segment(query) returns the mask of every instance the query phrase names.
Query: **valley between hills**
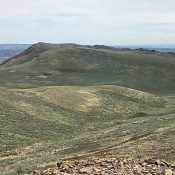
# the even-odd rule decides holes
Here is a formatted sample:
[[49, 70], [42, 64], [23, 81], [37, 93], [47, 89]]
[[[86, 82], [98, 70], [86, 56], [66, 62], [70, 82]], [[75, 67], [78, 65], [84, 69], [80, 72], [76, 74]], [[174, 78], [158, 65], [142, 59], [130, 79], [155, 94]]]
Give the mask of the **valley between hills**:
[[91, 159], [96, 156], [116, 155], [125, 158], [140, 158], [142, 157], [166, 160], [173, 163], [175, 160], [175, 53], [165, 53], [151, 50], [139, 49], [134, 50], [115, 48], [104, 46], [90, 46], [74, 44], [58, 44], [38, 43], [31, 46], [23, 52], [2, 62], [0, 66], [0, 167], [1, 175], [13, 175], [29, 173], [36, 169], [46, 169], [55, 165], [57, 162], [62, 160]]

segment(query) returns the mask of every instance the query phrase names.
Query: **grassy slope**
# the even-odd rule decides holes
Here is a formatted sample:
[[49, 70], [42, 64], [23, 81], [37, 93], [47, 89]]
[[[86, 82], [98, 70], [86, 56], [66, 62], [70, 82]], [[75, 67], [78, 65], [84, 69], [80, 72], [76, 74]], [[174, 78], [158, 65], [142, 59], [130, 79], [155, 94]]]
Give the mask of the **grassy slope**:
[[[62, 158], [74, 156], [81, 154], [101, 154], [105, 152], [136, 156], [144, 155], [151, 156], [159, 156], [168, 159], [175, 159], [174, 155], [175, 113], [175, 100], [174, 96], [165, 97], [164, 94], [174, 95], [175, 89], [175, 58], [174, 54], [145, 51], [114, 50], [110, 48], [81, 46], [72, 44], [54, 45], [40, 43], [31, 47], [20, 55], [16, 56], [5, 62], [0, 68], [0, 131], [1, 135], [0, 144], [0, 165], [1, 171], [8, 174], [13, 170], [19, 166], [28, 167], [28, 165], [41, 167]], [[162, 96], [157, 96], [143, 91], [151, 92]], [[142, 91], [134, 90], [138, 89]]]
[[175, 65], [175, 56], [172, 54], [144, 51], [127, 51], [104, 49], [96, 49], [83, 46], [67, 44], [63, 45], [58, 45], [42, 44], [42, 43], [33, 46], [22, 54], [8, 61], [5, 65], [1, 66], [0, 71], [1, 76], [0, 81], [1, 86], [17, 87], [24, 88], [44, 86], [63, 85], [88, 86], [104, 84], [108, 85], [111, 84], [128, 87], [149, 92], [162, 93], [173, 93], [175, 85], [175, 73], [174, 69]]
[[1, 63], [7, 58], [2, 57], [0, 57], [0, 63]]
[[[101, 152], [110, 151], [125, 155], [148, 155], [166, 157], [175, 159], [173, 152], [175, 143], [173, 139], [175, 130], [174, 131], [175, 121], [174, 100], [170, 98], [160, 97], [147, 93], [126, 88], [115, 86], [72, 87], [68, 86], [60, 87], [46, 87], [24, 90], [0, 88], [0, 104], [1, 109], [0, 118], [1, 137], [0, 142], [1, 157], [0, 162], [7, 170], [3, 172], [10, 172], [13, 168], [17, 167], [21, 164], [25, 167], [34, 165], [41, 166], [43, 162], [47, 163], [52, 162], [64, 157], [70, 157], [79, 154], [87, 154], [91, 152]], [[156, 152], [153, 151], [156, 145]], [[127, 142], [122, 144], [121, 149], [121, 142]], [[128, 147], [129, 143], [133, 146]], [[140, 144], [140, 148], [136, 147]]]

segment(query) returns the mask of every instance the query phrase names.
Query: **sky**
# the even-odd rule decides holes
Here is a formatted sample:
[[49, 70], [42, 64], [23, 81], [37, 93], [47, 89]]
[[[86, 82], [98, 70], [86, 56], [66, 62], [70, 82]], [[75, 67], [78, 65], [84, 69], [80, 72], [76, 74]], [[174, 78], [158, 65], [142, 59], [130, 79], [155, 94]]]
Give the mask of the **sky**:
[[175, 45], [175, 0], [0, 0], [0, 43], [30, 43], [30, 44], [38, 42], [61, 43], [97, 44], [114, 45]]

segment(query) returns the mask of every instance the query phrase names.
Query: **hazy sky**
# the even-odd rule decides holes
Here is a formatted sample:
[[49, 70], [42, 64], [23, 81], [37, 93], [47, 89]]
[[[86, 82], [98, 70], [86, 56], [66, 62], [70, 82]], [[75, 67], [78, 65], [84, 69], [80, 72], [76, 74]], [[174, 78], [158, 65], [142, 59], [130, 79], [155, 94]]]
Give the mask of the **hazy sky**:
[[34, 43], [39, 41], [59, 43], [66, 42], [72, 42], [84, 44], [107, 44], [111, 45], [134, 44], [175, 44], [175, 0], [0, 0], [0, 43]]

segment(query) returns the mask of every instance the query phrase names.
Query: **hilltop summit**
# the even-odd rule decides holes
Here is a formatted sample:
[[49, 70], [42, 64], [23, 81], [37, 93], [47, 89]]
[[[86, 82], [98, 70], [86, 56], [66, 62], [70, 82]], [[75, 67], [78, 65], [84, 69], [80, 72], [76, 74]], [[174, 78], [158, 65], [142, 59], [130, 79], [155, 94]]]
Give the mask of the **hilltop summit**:
[[[27, 87], [35, 86], [60, 85], [105, 85], [107, 84], [123, 86], [140, 90], [151, 92], [156, 92], [168, 93], [174, 91], [175, 83], [173, 79], [175, 75], [174, 69], [175, 65], [175, 60], [172, 54], [155, 52], [147, 52], [140, 50], [134, 50], [112, 49], [111, 47], [103, 46], [87, 46], [69, 43], [65, 44], [53, 44], [40, 42], [33, 45], [23, 52], [3, 62], [3, 63], [0, 67], [0, 73], [7, 77], [11, 81], [10, 85], [15, 86], [19, 78], [21, 82], [20, 85], [24, 84]], [[6, 86], [7, 84], [5, 80], [0, 78], [0, 83]]]

